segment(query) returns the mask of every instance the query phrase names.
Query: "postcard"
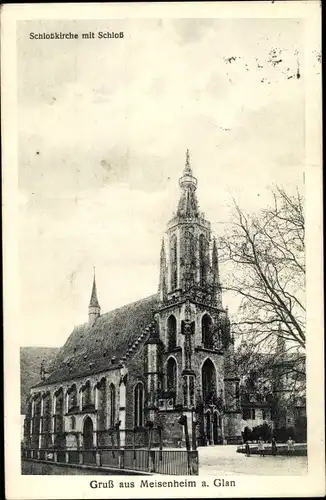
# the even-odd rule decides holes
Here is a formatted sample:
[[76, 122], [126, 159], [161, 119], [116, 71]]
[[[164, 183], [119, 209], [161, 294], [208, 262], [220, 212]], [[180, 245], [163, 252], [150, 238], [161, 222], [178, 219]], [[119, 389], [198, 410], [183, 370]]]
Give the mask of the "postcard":
[[8, 500], [30, 499], [303, 497], [325, 495], [322, 221], [321, 12], [320, 2], [245, 2], [134, 3], [6, 5], [2, 9], [2, 84], [5, 434], [6, 493]]

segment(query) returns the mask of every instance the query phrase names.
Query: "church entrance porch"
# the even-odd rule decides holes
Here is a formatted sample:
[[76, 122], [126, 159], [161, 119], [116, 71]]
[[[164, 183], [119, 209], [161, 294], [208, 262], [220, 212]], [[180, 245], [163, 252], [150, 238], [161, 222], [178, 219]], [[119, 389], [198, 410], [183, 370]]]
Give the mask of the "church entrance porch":
[[210, 445], [218, 445], [223, 443], [223, 437], [221, 421], [221, 417], [218, 412], [210, 409], [205, 411], [204, 416], [202, 430], [203, 434], [199, 440], [199, 445], [205, 446]]

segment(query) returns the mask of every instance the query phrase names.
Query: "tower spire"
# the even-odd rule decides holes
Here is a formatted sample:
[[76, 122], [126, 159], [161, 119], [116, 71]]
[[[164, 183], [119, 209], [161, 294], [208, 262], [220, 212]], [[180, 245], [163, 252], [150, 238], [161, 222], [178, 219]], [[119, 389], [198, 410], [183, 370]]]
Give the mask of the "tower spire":
[[181, 194], [180, 198], [177, 212], [178, 216], [183, 217], [199, 217], [198, 203], [196, 195], [197, 183], [197, 179], [193, 175], [190, 163], [190, 159], [189, 148], [186, 151], [186, 159], [182, 177], [179, 180], [179, 184], [181, 188]]
[[96, 279], [95, 272], [95, 268], [94, 266], [93, 282], [91, 296], [89, 306], [89, 314], [88, 312], [89, 318], [89, 323], [93, 325], [98, 317], [100, 316], [100, 307], [97, 295]]

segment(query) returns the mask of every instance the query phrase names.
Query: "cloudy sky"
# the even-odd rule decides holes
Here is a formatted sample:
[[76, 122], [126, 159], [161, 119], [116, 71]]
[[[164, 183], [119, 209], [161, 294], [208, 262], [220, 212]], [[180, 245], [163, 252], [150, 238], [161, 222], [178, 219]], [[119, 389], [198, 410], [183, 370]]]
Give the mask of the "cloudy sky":
[[[178, 182], [183, 168], [186, 147], [190, 149], [192, 167], [199, 183], [198, 194], [200, 206], [212, 224], [215, 234], [219, 234], [228, 222], [232, 195], [248, 212], [268, 204], [268, 188], [276, 183], [291, 189], [302, 185], [304, 164], [304, 84], [305, 70], [301, 54], [302, 26], [299, 20], [276, 19], [210, 20], [172, 19], [122, 20], [107, 21], [32, 21], [19, 23], [17, 40], [20, 222], [20, 293], [21, 313], [25, 321], [23, 345], [61, 345], [67, 338], [73, 326], [86, 321], [94, 265], [96, 270], [99, 299], [103, 312], [157, 292], [160, 243], [166, 224], [176, 207], [179, 193]], [[55, 31], [82, 33], [94, 31], [95, 40], [29, 40], [29, 32], [40, 33]], [[96, 40], [97, 31], [124, 31], [124, 38]]]

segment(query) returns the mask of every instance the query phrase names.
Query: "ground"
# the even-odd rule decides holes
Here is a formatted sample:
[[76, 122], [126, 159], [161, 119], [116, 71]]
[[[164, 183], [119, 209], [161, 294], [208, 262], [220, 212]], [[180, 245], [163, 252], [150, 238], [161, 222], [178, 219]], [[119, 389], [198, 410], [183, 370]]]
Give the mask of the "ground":
[[237, 446], [229, 445], [225, 446], [199, 447], [199, 475], [213, 475], [217, 477], [243, 475], [263, 475], [272, 476], [303, 475], [307, 474], [307, 457], [266, 456], [262, 457], [255, 455], [248, 457], [241, 453], [237, 453]]

